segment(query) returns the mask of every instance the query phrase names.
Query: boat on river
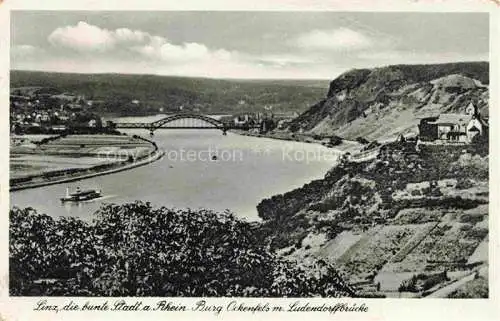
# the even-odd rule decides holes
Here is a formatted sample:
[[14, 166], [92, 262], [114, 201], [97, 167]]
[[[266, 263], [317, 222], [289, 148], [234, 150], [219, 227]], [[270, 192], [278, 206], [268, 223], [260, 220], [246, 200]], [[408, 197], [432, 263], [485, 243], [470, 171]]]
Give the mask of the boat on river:
[[63, 202], [74, 202], [87, 201], [101, 197], [102, 195], [101, 191], [96, 189], [90, 189], [82, 190], [78, 187], [75, 192], [71, 193], [69, 192], [69, 188], [66, 189], [66, 195], [59, 199]]

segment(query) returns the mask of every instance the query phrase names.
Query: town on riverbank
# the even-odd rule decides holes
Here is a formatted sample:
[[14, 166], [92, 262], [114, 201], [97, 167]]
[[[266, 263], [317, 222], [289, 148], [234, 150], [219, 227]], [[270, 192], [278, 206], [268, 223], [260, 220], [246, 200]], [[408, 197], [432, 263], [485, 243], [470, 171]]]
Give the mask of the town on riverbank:
[[[136, 167], [159, 159], [163, 154], [153, 141], [136, 135], [132, 137], [123, 134], [115, 128], [115, 123], [109, 120], [104, 121], [96, 107], [100, 102], [90, 99], [86, 99], [85, 95], [65, 92], [53, 87], [28, 86], [12, 88], [10, 99], [10, 126], [11, 130], [10, 165], [10, 191], [72, 181]], [[263, 134], [290, 119], [290, 114], [280, 114], [246, 113], [233, 116], [227, 115], [213, 116], [223, 122], [235, 126], [245, 132], [253, 128], [259, 133]], [[178, 112], [182, 114], [190, 110], [181, 106]], [[134, 100], [131, 104], [139, 105], [139, 101]]]

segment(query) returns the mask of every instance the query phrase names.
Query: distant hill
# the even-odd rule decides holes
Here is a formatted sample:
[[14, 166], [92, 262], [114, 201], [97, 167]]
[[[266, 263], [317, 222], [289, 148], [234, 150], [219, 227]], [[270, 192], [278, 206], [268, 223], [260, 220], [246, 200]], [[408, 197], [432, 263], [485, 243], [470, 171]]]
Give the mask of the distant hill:
[[485, 62], [458, 63], [423, 65], [397, 65], [371, 69], [355, 69], [342, 74], [331, 82], [327, 96], [296, 118], [290, 125], [289, 131], [317, 135], [337, 135], [351, 139], [361, 136], [371, 140], [389, 138], [399, 134], [416, 132], [419, 117], [432, 114], [452, 112], [464, 112], [467, 105], [472, 102], [478, 106], [483, 116], [488, 116], [489, 63]]
[[[312, 104], [323, 97], [328, 87], [328, 81], [324, 80], [229, 80], [148, 75], [110, 74], [81, 74], [23, 71], [13, 70], [10, 74], [10, 82], [11, 88], [40, 86], [57, 88], [63, 92], [68, 92], [83, 95], [88, 99], [99, 101], [98, 108], [104, 113], [114, 113], [122, 115], [156, 113], [163, 107], [164, 112], [177, 110], [181, 106], [186, 110], [194, 110], [206, 113], [226, 113], [263, 111], [272, 106], [272, 111], [277, 112], [296, 111], [300, 113], [308, 108]], [[140, 105], [130, 107], [131, 100], [140, 100]]]

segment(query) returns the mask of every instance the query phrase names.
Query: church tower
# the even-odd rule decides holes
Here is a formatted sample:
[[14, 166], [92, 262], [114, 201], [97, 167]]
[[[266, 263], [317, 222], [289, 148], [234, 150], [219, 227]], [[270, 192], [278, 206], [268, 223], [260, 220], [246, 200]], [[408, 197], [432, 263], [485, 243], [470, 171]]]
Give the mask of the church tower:
[[470, 143], [472, 142], [474, 137], [483, 135], [484, 133], [484, 124], [480, 117], [480, 114], [478, 109], [472, 102], [467, 106], [466, 111], [466, 113], [471, 116], [471, 119], [468, 124], [466, 130], [466, 134], [468, 142]]
[[478, 108], [477, 108], [471, 101], [466, 108], [466, 114], [472, 117], [473, 118], [479, 119], [480, 116]]

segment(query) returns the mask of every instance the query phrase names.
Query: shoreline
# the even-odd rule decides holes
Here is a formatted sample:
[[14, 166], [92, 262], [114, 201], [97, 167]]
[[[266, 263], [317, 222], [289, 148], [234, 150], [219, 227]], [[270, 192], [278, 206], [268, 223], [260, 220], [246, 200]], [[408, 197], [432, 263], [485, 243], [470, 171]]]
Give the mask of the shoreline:
[[360, 148], [364, 146], [354, 141], [348, 140], [344, 140], [341, 144], [334, 146], [328, 147], [330, 146], [325, 145], [326, 141], [324, 140], [318, 140], [306, 135], [297, 135], [296, 137], [292, 137], [288, 135], [279, 136], [275, 134], [273, 135], [256, 133], [252, 133], [248, 131], [238, 130], [233, 129], [228, 132], [243, 136], [255, 137], [260, 138], [267, 138], [276, 140], [296, 142], [302, 143], [322, 145], [326, 148], [333, 149], [340, 152], [345, 153], [349, 152], [352, 153], [356, 151], [359, 152]]
[[155, 149], [145, 157], [132, 163], [124, 163], [114, 164], [109, 168], [101, 170], [97, 169], [100, 165], [85, 169], [78, 170], [73, 173], [69, 172], [64, 174], [62, 177], [51, 180], [50, 176], [44, 178], [44, 175], [50, 175], [50, 172], [33, 177], [32, 179], [42, 179], [41, 181], [12, 184], [9, 181], [9, 192], [13, 192], [28, 189], [77, 181], [89, 178], [111, 174], [131, 169], [149, 164], [162, 158], [165, 153], [156, 147], [157, 146], [150, 141], [139, 136], [139, 139], [147, 141], [151, 143]]
[[[59, 184], [81, 180], [98, 176], [102, 176], [119, 172], [127, 170], [146, 165], [158, 160], [164, 156], [164, 151], [156, 150], [150, 154], [147, 158], [141, 160], [133, 163], [102, 171], [97, 171], [92, 173], [81, 175], [76, 175], [73, 177], [67, 177], [50, 181], [45, 181], [29, 184], [9, 187], [9, 192], [41, 187], [50, 185], [54, 185]], [[84, 170], [87, 172], [95, 169], [92, 168]]]
[[[73, 172], [69, 170], [62, 174], [57, 174], [49, 172], [32, 177], [28, 182], [9, 183], [9, 192], [13, 192], [28, 189], [77, 181], [94, 177], [107, 175], [127, 170], [146, 165], [158, 160], [163, 157], [165, 153], [159, 150], [155, 143], [140, 136], [134, 135], [134, 138], [149, 142], [155, 149], [147, 156], [132, 163], [123, 163], [114, 164], [109, 167], [103, 169], [98, 165], [90, 168], [77, 170]], [[359, 149], [359, 143], [348, 141], [343, 141], [343, 143], [336, 146], [329, 147], [325, 145], [326, 140], [318, 140], [306, 135], [298, 135], [294, 138], [287, 134], [280, 136], [279, 133], [271, 135], [267, 134], [254, 133], [240, 130], [230, 130], [232, 133], [243, 136], [262, 138], [311, 144], [317, 144], [342, 153], [352, 152]]]

